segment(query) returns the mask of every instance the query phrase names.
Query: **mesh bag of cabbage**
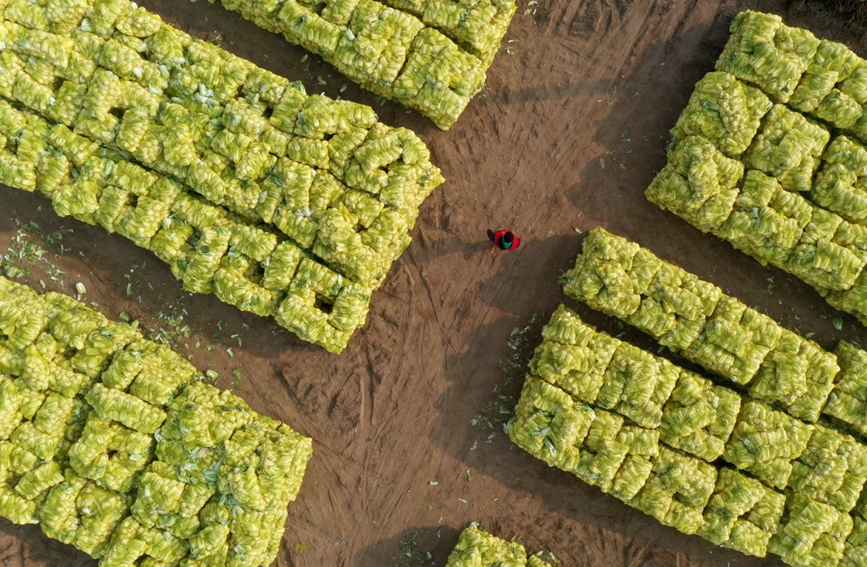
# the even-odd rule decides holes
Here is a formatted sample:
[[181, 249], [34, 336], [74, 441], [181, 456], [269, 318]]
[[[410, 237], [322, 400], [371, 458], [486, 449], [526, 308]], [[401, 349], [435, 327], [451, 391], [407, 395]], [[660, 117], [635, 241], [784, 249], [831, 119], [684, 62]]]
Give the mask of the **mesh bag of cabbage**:
[[741, 405], [741, 396], [735, 392], [720, 386], [714, 386], [711, 381], [685, 370], [681, 370], [676, 386], [664, 408], [660, 429], [660, 440], [672, 447], [711, 462], [722, 456], [726, 442], [732, 433]]
[[785, 503], [785, 496], [758, 481], [731, 469], [721, 468], [719, 472], [714, 492], [704, 512], [704, 524], [697, 533], [701, 536], [718, 545], [758, 557], [765, 557], [771, 536], [777, 531]]
[[716, 231], [730, 215], [739, 192], [738, 185], [744, 173], [744, 167], [739, 161], [726, 157], [706, 139], [696, 136], [688, 136], [681, 141], [670, 155], [667, 165], [656, 177], [646, 192], [648, 199], [662, 208], [674, 212], [704, 232]]
[[867, 175], [867, 148], [845, 135], [841, 135], [833, 139], [826, 149], [822, 159], [822, 169], [815, 178], [809, 195], [811, 200], [821, 207], [839, 215], [847, 221], [862, 225], [867, 223], [867, 193], [864, 189]]
[[572, 468], [572, 472], [587, 483], [600, 488], [605, 492], [625, 501], [640, 488], [649, 473], [651, 460], [659, 453], [659, 435], [657, 431], [627, 424], [621, 416], [602, 410], [596, 410], [594, 419], [585, 438], [578, 463]]
[[731, 36], [716, 64], [716, 70], [729, 72], [741, 80], [754, 84], [763, 90], [774, 102], [785, 103], [790, 99], [817, 52], [820, 41], [807, 30], [785, 26], [779, 16], [752, 11], [738, 13], [730, 24]]
[[347, 0], [319, 3], [296, 0], [273, 0], [266, 2], [250, 0], [222, 0], [222, 4], [263, 28], [282, 35], [290, 42], [301, 46], [321, 56], [349, 78], [367, 89], [416, 109], [427, 116], [440, 128], [447, 129], [456, 121], [471, 99], [484, 86], [486, 70], [491, 64], [517, 8], [515, 0], [483, 0], [469, 3], [455, 0]]
[[789, 101], [790, 105], [798, 111], [812, 114], [841, 129], [861, 132], [864, 126], [860, 124], [863, 112], [862, 104], [867, 100], [864, 89], [867, 70], [865, 62], [843, 44], [826, 40], [820, 40], [816, 53]]
[[819, 167], [821, 157], [830, 139], [830, 135], [827, 129], [780, 104], [775, 104], [762, 122], [762, 125], [751, 145], [749, 150], [743, 157], [743, 163], [747, 169], [757, 169], [777, 179], [786, 190], [798, 192], [811, 190], [813, 176]]
[[579, 461], [584, 441], [597, 415], [592, 408], [576, 401], [567, 393], [539, 379], [534, 378], [526, 380], [516, 409], [516, 416], [510, 427], [510, 435], [514, 442], [531, 454], [551, 464], [567, 470], [573, 469]]
[[[867, 232], [863, 226], [848, 222], [834, 213], [814, 205], [798, 195], [784, 190], [777, 180], [755, 170], [750, 170], [746, 176], [742, 192], [736, 202], [736, 209], [721, 231], [716, 234], [729, 241], [736, 247], [753, 256], [764, 264], [770, 263], [792, 273], [816, 288], [824, 295], [838, 293], [846, 294], [859, 286], [859, 279], [867, 259]], [[848, 308], [858, 315], [858, 305]]]
[[717, 469], [707, 462], [661, 446], [659, 456], [654, 460], [651, 474], [643, 488], [629, 504], [654, 517], [665, 525], [673, 527], [686, 534], [696, 533], [704, 524], [703, 512], [713, 492], [717, 479]]
[[296, 498], [313, 443], [283, 424], [253, 412], [240, 398], [200, 382], [201, 374], [181, 356], [162, 345], [145, 340], [132, 326], [112, 322], [70, 297], [52, 292], [39, 296], [28, 287], [0, 279], [0, 515], [16, 523], [38, 523], [47, 536], [71, 544], [99, 560], [101, 565], [235, 564], [267, 566], [277, 557], [289, 503]]
[[782, 489], [788, 485], [793, 471], [793, 463], [805, 451], [815, 426], [806, 424], [779, 411], [773, 410], [760, 402], [746, 401], [743, 405], [732, 434], [725, 447], [724, 458], [738, 468], [751, 474], [770, 485]]
[[[165, 25], [158, 17], [124, 0], [87, 0], [66, 11], [53, 10], [38, 2], [4, 12], [2, 65], [7, 71], [0, 80], [0, 139], [8, 146], [0, 151], [0, 181], [50, 196], [57, 212], [116, 231], [161, 255], [189, 290], [217, 294], [223, 300], [258, 314], [276, 315], [304, 255], [328, 270], [305, 270], [322, 277], [314, 283], [299, 281], [281, 319], [290, 330], [337, 353], [344, 347], [353, 330], [363, 322], [370, 292], [380, 286], [391, 264], [405, 249], [422, 200], [443, 180], [424, 145], [410, 130], [385, 127], [369, 107], [305, 94], [303, 87]], [[343, 287], [349, 288], [344, 301], [335, 299]], [[76, 29], [70, 38], [59, 30]]]
[[831, 505], [842, 513], [848, 513], [855, 507], [867, 479], [867, 446], [851, 437], [824, 426], [816, 424], [806, 448], [793, 464], [792, 474], [789, 480], [789, 487], [796, 492], [820, 502]]
[[799, 242], [788, 259], [782, 267], [817, 289], [821, 293], [846, 292], [855, 288], [867, 262], [867, 227], [849, 223], [833, 213], [817, 207], [814, 209], [810, 223], [805, 228]]
[[867, 271], [862, 270], [855, 282], [849, 289], [843, 290], [839, 290], [817, 289], [820, 293], [830, 305], [837, 309], [854, 315], [859, 321], [863, 325], [867, 326]]
[[699, 136], [709, 140], [713, 145], [728, 157], [737, 158], [745, 152], [752, 142], [760, 128], [762, 119], [772, 107], [772, 103], [762, 92], [739, 81], [735, 76], [725, 72], [710, 72], [697, 83], [687, 106], [681, 114], [671, 133], [675, 142], [685, 139], [690, 136]]
[[819, 567], [838, 564], [843, 557], [845, 542], [853, 528], [853, 520], [851, 516], [840, 512], [831, 506], [818, 502], [796, 492], [788, 492], [785, 509], [778, 531], [771, 539], [768, 550], [782, 557], [784, 562], [795, 567]]
[[517, 542], [504, 540], [489, 533], [479, 524], [473, 522], [460, 534], [457, 544], [449, 556], [446, 567], [550, 567], [550, 565], [535, 555], [528, 555], [523, 545]]
[[824, 350], [817, 344], [784, 329], [777, 345], [764, 360], [758, 373], [750, 388], [750, 397], [784, 408], [791, 415], [809, 422], [817, 421], [834, 386], [834, 381], [840, 370], [835, 355]]
[[859, 567], [867, 563], [867, 519], [860, 513], [852, 513], [853, 529], [845, 541], [843, 557], [838, 565], [841, 567]]
[[805, 230], [811, 221], [816, 208], [799, 195], [785, 190], [776, 179], [756, 170], [749, 170], [746, 174], [732, 213], [728, 219], [715, 234], [727, 240], [736, 248], [756, 258], [764, 265], [786, 266], [786, 262], [793, 254]]

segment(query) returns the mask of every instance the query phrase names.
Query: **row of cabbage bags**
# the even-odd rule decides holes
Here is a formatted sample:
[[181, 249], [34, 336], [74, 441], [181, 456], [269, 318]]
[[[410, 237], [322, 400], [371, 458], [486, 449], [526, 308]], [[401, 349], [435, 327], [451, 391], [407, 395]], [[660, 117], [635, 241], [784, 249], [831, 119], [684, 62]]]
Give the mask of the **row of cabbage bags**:
[[716, 286], [661, 259], [640, 245], [597, 228], [588, 235], [572, 269], [563, 276], [564, 291], [569, 296], [640, 329], [671, 350], [740, 388], [748, 390], [750, 397], [784, 409], [789, 415], [810, 423], [816, 422], [822, 415], [842, 422], [861, 434], [867, 435], [867, 352], [841, 341], [834, 353], [824, 350], [820, 345], [784, 328], [772, 319], [726, 294]]
[[677, 214], [704, 232], [712, 233], [762, 262], [787, 270], [816, 288], [830, 304], [867, 322], [867, 273], [867, 149], [859, 142], [867, 137], [867, 118], [861, 105], [867, 103], [867, 64], [842, 44], [816, 39], [809, 31], [787, 27], [778, 16], [748, 11], [737, 15], [731, 24], [732, 34], [715, 70], [700, 80], [672, 132], [673, 144], [667, 164], [645, 193], [652, 202]]
[[253, 412], [240, 398], [201, 382], [202, 375], [181, 356], [162, 345], [144, 339], [133, 326], [113, 322], [68, 296], [52, 292], [39, 295], [28, 287], [0, 277], [0, 439], [0, 515], [17, 524], [39, 524], [45, 535], [72, 545], [100, 560], [100, 565], [130, 565], [269, 566], [279, 550], [289, 503], [296, 498], [312, 449], [312, 441], [279, 422]]
[[56, 212], [113, 230], [156, 252], [191, 291], [217, 294], [222, 300], [259, 315], [276, 315], [279, 322], [303, 338], [337, 353], [344, 348], [353, 331], [365, 322], [370, 293], [381, 285], [392, 263], [405, 249], [422, 200], [443, 180], [424, 145], [410, 130], [386, 128], [369, 107], [304, 94], [304, 88], [163, 24], [159, 18], [125, 0], [81, 0], [61, 12], [40, 3], [19, 3], [5, 11], [0, 36], [7, 48], [0, 53], [5, 72], [0, 80], [0, 181], [25, 190], [38, 190], [53, 200]]
[[322, 57], [350, 79], [367, 89], [419, 111], [444, 130], [453, 124], [485, 83], [487, 70], [499, 48], [517, 8], [515, 0], [482, 0], [471, 2], [452, 0], [340, 0], [324, 3], [301, 0], [282, 0], [267, 2], [252, 0], [220, 0], [226, 8], [240, 12], [244, 17], [265, 29], [283, 35], [289, 42], [301, 46]]
[[515, 541], [508, 541], [497, 537], [487, 532], [483, 526], [473, 522], [460, 534], [459, 539], [447, 562], [446, 567], [551, 567], [548, 563], [538, 557], [538, 554], [528, 555], [524, 546]]
[[686, 534], [697, 534], [718, 545], [760, 557], [772, 552], [792, 566], [859, 566], [867, 556], [867, 504], [858, 501], [867, 478], [867, 447], [852, 437], [821, 424], [809, 424], [640, 349], [598, 331], [582, 322], [575, 312], [561, 305], [543, 330], [543, 343], [537, 349], [512, 421], [506, 426], [513, 442], [550, 465], [566, 471]]

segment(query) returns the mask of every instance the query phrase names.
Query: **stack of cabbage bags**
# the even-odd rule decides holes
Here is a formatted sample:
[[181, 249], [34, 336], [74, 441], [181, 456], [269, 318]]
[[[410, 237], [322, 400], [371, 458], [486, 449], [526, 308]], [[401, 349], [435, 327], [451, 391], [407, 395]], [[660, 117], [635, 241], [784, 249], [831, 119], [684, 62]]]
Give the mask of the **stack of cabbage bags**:
[[471, 99], [484, 85], [487, 69], [491, 64], [517, 8], [515, 0], [474, 0], [469, 2], [454, 0], [346, 0], [323, 2], [304, 0], [274, 0], [267, 2], [252, 0], [222, 0], [222, 4], [263, 28], [282, 35], [290, 42], [301, 46], [321, 56], [349, 78], [367, 89], [416, 109], [430, 118], [440, 128], [447, 129], [456, 121]]
[[565, 294], [641, 329], [672, 350], [724, 379], [749, 388], [751, 397], [782, 408], [790, 415], [808, 422], [816, 422], [823, 411], [829, 415], [840, 414], [846, 422], [862, 428], [867, 427], [867, 421], [862, 412], [844, 410], [847, 404], [852, 405], [849, 391], [867, 399], [867, 394], [858, 394], [858, 386], [842, 389], [826, 407], [837, 380], [839, 390], [844, 381], [836, 356], [809, 340], [783, 328], [773, 320], [725, 294], [715, 286], [657, 257], [637, 244], [597, 228], [588, 235], [574, 268], [563, 276]]
[[638, 348], [596, 331], [583, 323], [567, 308], [559, 306], [543, 333], [545, 340], [530, 363], [532, 373], [581, 401], [619, 414], [644, 427], [655, 428], [662, 422], [664, 402], [669, 399], [679, 377], [679, 369], [668, 361], [652, 355]]
[[[648, 333], [661, 343], [738, 384], [747, 384], [753, 379], [766, 355], [777, 343], [781, 330], [772, 320], [726, 295], [717, 287], [657, 257], [637, 244], [598, 228], [592, 230], [584, 242], [583, 253], [577, 257], [575, 267], [564, 275], [563, 282], [566, 294], [608, 314], [618, 317]], [[616, 303], [611, 301], [612, 295], [627, 298]]]
[[[745, 480], [721, 479], [728, 469], [721, 469], [716, 483], [731, 487], [734, 510], [756, 508], [753, 525], [735, 532], [719, 498], [712, 498], [703, 513], [705, 523], [694, 532], [718, 543], [724, 535], [739, 542], [735, 548], [755, 555], [755, 549], [776, 553], [792, 566], [860, 565], [867, 556], [867, 494], [867, 445], [845, 433], [850, 430], [867, 433], [867, 352], [843, 341], [833, 354], [722, 293], [718, 288], [660, 259], [638, 245], [597, 228], [589, 234], [575, 266], [562, 279], [567, 294], [643, 329], [662, 343], [709, 370], [723, 381], [735, 383], [749, 393], [741, 402], [740, 394], [683, 370], [664, 407], [659, 429], [659, 449], [670, 448], [714, 464], [720, 458], [738, 469]], [[569, 331], [544, 329], [545, 342], [537, 351], [550, 359], [559, 357], [562, 376], [539, 374], [536, 358], [531, 364], [531, 371], [559, 388], [579, 381], [590, 357], [573, 347], [593, 343], [596, 352], [603, 352], [604, 340], [573, 320]], [[671, 340], [672, 329], [685, 328], [695, 325], [691, 344]], [[780, 528], [755, 529], [770, 525], [756, 514], [766, 514], [770, 508], [776, 511], [772, 522], [780, 521]], [[648, 389], [656, 383], [656, 373], [649, 369], [643, 371]], [[760, 490], [775, 494], [759, 506]], [[600, 364], [612, 357], [597, 355], [595, 362]], [[549, 326], [566, 320], [556, 315]]]
[[576, 313], [561, 305], [543, 330], [544, 341], [537, 349], [512, 421], [507, 426], [511, 439], [526, 451], [553, 466], [572, 473], [580, 479], [686, 533], [706, 534], [710, 541], [763, 557], [783, 510], [784, 494], [729, 468], [719, 469], [715, 464], [728, 453], [734, 430], [744, 428], [740, 395], [658, 357], [599, 332], [582, 322]]
[[738, 14], [732, 22], [730, 39], [713, 72], [698, 82], [687, 107], [672, 130], [674, 145], [667, 165], [647, 190], [646, 197], [660, 207], [674, 212], [704, 232], [712, 233], [759, 260], [790, 272], [815, 287], [832, 306], [853, 314], [867, 325], [867, 205], [867, 150], [859, 142], [867, 142], [867, 62], [840, 43], [817, 39], [808, 31], [785, 26], [779, 16], [748, 11]]
[[[668, 164], [646, 191], [647, 198], [662, 208], [670, 210], [703, 231], [712, 233], [766, 264], [771, 264], [790, 272], [813, 286], [833, 304], [864, 318], [858, 299], [867, 283], [859, 279], [867, 262], [867, 229], [813, 203], [798, 193], [787, 190], [782, 183], [791, 181], [794, 170], [776, 169], [771, 176], [758, 169], [748, 169], [744, 176], [741, 164], [728, 159], [705, 139], [689, 136], [671, 154]], [[801, 163], [800, 167], [810, 172], [806, 179], [796, 175], [801, 188], [809, 189], [814, 165]], [[754, 153], [749, 153], [748, 168], [758, 163]], [[720, 162], [730, 165], [729, 169], [720, 169]], [[721, 176], [721, 171], [732, 171], [728, 177]], [[814, 161], [808, 152], [804, 159], [808, 162]], [[759, 145], [758, 137], [752, 148]]]
[[806, 30], [785, 26], [779, 16], [750, 11], [737, 14], [731, 25], [732, 36], [717, 63], [717, 69], [734, 74], [738, 79], [757, 85], [776, 102], [786, 103], [794, 109], [827, 122], [836, 128], [850, 132], [867, 141], [867, 118], [864, 114], [864, 106], [867, 101], [867, 63], [843, 45], [832, 41], [818, 39]]
[[509, 432], [513, 441], [531, 454], [551, 465], [571, 472], [586, 482], [625, 501], [634, 497], [643, 485], [653, 466], [647, 458], [658, 454], [658, 432], [633, 426], [623, 431], [624, 419], [619, 416], [581, 403], [562, 390], [530, 374], [527, 379], [516, 409], [516, 417], [509, 425]]
[[0, 182], [49, 196], [57, 212], [121, 233], [140, 246], [153, 250], [190, 291], [217, 294], [222, 300], [262, 316], [271, 315], [302, 338], [338, 353], [365, 319], [370, 293], [381, 285], [390, 266], [408, 245], [420, 204], [443, 180], [426, 147], [411, 131], [383, 126], [369, 107], [306, 94], [302, 87], [175, 29], [128, 0], [80, 0], [59, 11], [47, 2], [12, 2], [3, 15], [0, 87]]
[[535, 555], [528, 555], [523, 545], [517, 542], [503, 540], [485, 531], [484, 527], [474, 522], [462, 532], [454, 549], [448, 559], [446, 567], [550, 567], [548, 563], [540, 559]]
[[253, 412], [240, 398], [200, 382], [201, 374], [182, 357], [164, 346], [146, 340], [130, 325], [112, 322], [68, 296], [52, 292], [39, 296], [29, 288], [0, 278], [0, 487], [0, 515], [17, 524], [38, 523], [47, 536], [71, 544], [99, 560], [101, 565], [270, 565], [279, 550], [289, 503], [296, 498], [313, 444], [283, 424]]
[[[582, 322], [575, 312], [561, 305], [543, 330], [543, 343], [537, 348], [513, 417], [507, 426], [510, 438], [527, 452], [687, 534], [697, 534], [717, 544], [760, 557], [772, 552], [794, 567], [845, 565], [844, 554], [853, 566], [867, 551], [867, 516], [863, 491], [867, 476], [867, 445], [825, 424], [810, 423], [781, 411], [782, 403], [775, 400], [771, 406], [681, 368], [664, 359], [617, 340]], [[623, 251], [622, 243], [607, 248], [613, 257]], [[781, 342], [789, 340], [784, 331]]]
[[[833, 354], [723, 293], [718, 287], [660, 259], [636, 244], [596, 228], [585, 239], [583, 252], [561, 280], [567, 294], [644, 330], [661, 343], [712, 372], [710, 380], [585, 325], [575, 312], [561, 305], [542, 331], [543, 343], [536, 349], [514, 419], [506, 426], [512, 440], [528, 452], [685, 533], [699, 535], [719, 545], [761, 557], [772, 552], [794, 567], [860, 565], [867, 556], [867, 446], [846, 432], [867, 428], [867, 352], [843, 342]], [[734, 384], [739, 392], [720, 383]]]

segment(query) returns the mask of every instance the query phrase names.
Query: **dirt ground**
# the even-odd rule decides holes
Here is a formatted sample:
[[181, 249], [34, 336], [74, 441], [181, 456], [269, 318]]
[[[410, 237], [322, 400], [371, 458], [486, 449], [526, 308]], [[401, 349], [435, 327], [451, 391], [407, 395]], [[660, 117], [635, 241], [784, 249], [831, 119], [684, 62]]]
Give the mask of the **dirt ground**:
[[[645, 201], [643, 191], [664, 162], [667, 134], [696, 82], [712, 65], [724, 45], [731, 16], [744, 7], [773, 12], [822, 36], [846, 42], [867, 56], [866, 34], [808, 2], [709, 0], [523, 0], [485, 89], [450, 132], [441, 132], [419, 115], [358, 89], [315, 57], [205, 1], [147, 0], [140, 2], [178, 26], [287, 77], [303, 80], [308, 90], [372, 104], [386, 123], [411, 127], [425, 139], [448, 181], [424, 204], [412, 244], [373, 299], [368, 322], [340, 357], [305, 344], [267, 320], [229, 308], [212, 296], [194, 296], [181, 290], [165, 265], [124, 239], [70, 219], [58, 219], [43, 198], [0, 186], [0, 255], [33, 242], [48, 251], [40, 260], [12, 260], [25, 269], [24, 281], [71, 293], [76, 281], [86, 284], [87, 299], [112, 318], [124, 312], [192, 356], [196, 365], [219, 371], [218, 386], [235, 389], [255, 410], [284, 421], [314, 439], [314, 456], [290, 517], [277, 566], [443, 566], [463, 526], [476, 519], [501, 537], [520, 536], [529, 549], [551, 551], [566, 566], [779, 566], [778, 559], [759, 560], [721, 549], [697, 537], [684, 536], [519, 450], [501, 431], [521, 384], [522, 369], [546, 319], [560, 302], [572, 303], [557, 289], [557, 276], [571, 265], [585, 231], [598, 225], [637, 241], [770, 314], [789, 328], [811, 333], [827, 349], [844, 337], [867, 345], [867, 332], [847, 315], [840, 331], [831, 322], [837, 314], [811, 288], [779, 270], [769, 269]], [[96, 565], [80, 552], [44, 537], [36, 526], [15, 526], [0, 519], [0, 566]], [[517, 253], [488, 254], [485, 228], [513, 227], [524, 241]], [[619, 333], [616, 322], [578, 305], [588, 321]], [[625, 339], [650, 348], [651, 340], [625, 328]]]

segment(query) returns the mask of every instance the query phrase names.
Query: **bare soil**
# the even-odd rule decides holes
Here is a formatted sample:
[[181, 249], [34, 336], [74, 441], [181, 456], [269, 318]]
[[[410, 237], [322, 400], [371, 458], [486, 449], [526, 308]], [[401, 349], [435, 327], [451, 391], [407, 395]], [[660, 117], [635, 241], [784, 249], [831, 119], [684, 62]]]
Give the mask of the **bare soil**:
[[[834, 311], [811, 288], [779, 270], [769, 269], [645, 201], [643, 191], [664, 163], [667, 137], [695, 82], [711, 69], [726, 40], [728, 22], [739, 9], [751, 8], [782, 14], [788, 22], [848, 44], [867, 56], [866, 32], [817, 2], [710, 0], [537, 0], [523, 0], [485, 89], [450, 132], [441, 132], [419, 115], [360, 90], [315, 57], [205, 1], [143, 0], [143, 4], [178, 26], [287, 77], [303, 80], [308, 90], [372, 104], [386, 123], [414, 128], [427, 143], [448, 181], [423, 206], [412, 244], [373, 299], [369, 320], [340, 357], [306, 344], [268, 320], [227, 307], [212, 296], [194, 296], [181, 290], [165, 265], [121, 237], [56, 215], [41, 197], [0, 186], [0, 254], [19, 241], [36, 242], [47, 250], [42, 260], [12, 262], [27, 269], [21, 280], [72, 293], [76, 281], [86, 284], [87, 299], [112, 318], [126, 313], [188, 354], [198, 366], [219, 371], [218, 386], [235, 389], [255, 410], [284, 421], [315, 440], [315, 452], [299, 497], [292, 506], [278, 566], [443, 566], [462, 528], [475, 519], [502, 537], [520, 536], [529, 549], [550, 551], [567, 566], [676, 566], [681, 567], [780, 566], [779, 560], [750, 558], [678, 532], [524, 453], [501, 432], [520, 388], [523, 368], [551, 311], [561, 302], [573, 303], [558, 290], [557, 279], [579, 251], [583, 233], [598, 225], [635, 240], [768, 313], [790, 328], [812, 333], [828, 349], [844, 338], [867, 344], [867, 332], [853, 318]], [[37, 526], [16, 526], [0, 519], [0, 566], [96, 565], [82, 553], [43, 536]], [[484, 230], [506, 227], [516, 230], [524, 241], [517, 252], [489, 254]], [[587, 320], [640, 345], [656, 349], [649, 339], [581, 306], [576, 307]]]
[[849, 17], [852, 22], [863, 24], [867, 23], [867, 4], [862, 0], [826, 0], [826, 4], [833, 10], [842, 15]]

